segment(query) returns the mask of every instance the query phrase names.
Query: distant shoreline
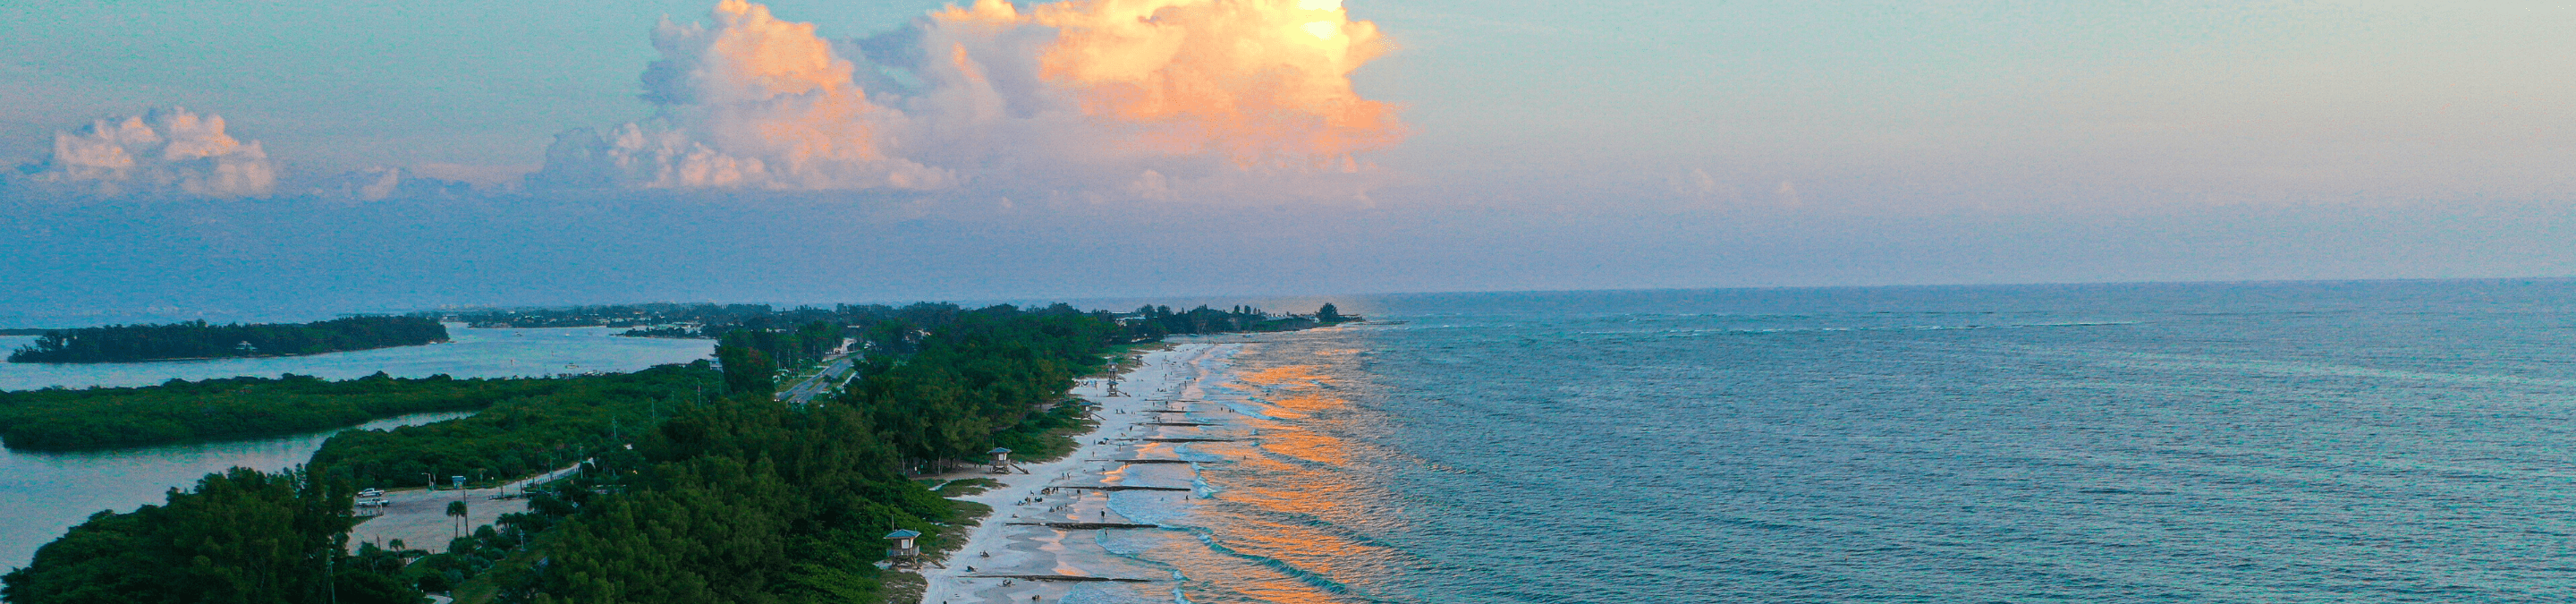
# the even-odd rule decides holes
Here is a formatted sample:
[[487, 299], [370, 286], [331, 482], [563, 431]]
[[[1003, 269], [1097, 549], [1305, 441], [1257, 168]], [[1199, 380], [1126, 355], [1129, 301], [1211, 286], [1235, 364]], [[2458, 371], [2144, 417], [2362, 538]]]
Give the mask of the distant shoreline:
[[68, 364], [250, 358], [388, 348], [448, 341], [452, 338], [443, 324], [426, 318], [385, 316], [352, 316], [324, 321], [290, 324], [211, 324], [201, 320], [167, 324], [113, 325], [46, 331], [33, 342], [8, 353], [8, 362]]
[[[46, 365], [144, 364], [174, 362], [300, 357], [325, 355], [339, 353], [452, 343], [452, 340], [443, 339], [419, 344], [403, 344], [322, 351], [310, 353], [268, 354], [172, 358], [157, 358], [130, 360], [68, 361], [28, 361], [10, 360], [5, 362], [12, 363]], [[1, 331], [0, 335], [12, 335]]]

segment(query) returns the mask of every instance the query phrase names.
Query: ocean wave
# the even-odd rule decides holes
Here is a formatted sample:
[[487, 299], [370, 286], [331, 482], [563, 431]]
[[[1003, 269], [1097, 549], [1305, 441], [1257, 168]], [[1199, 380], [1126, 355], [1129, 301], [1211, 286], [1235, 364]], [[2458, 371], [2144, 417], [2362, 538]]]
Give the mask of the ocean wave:
[[2070, 321], [2062, 322], [1995, 324], [1936, 325], [1840, 326], [1778, 327], [1756, 328], [1699, 328], [1646, 331], [1577, 331], [1571, 335], [1598, 336], [1628, 336], [1649, 335], [1671, 337], [1684, 337], [1708, 335], [1761, 335], [1813, 333], [1937, 331], [2095, 327], [2142, 325], [2145, 321]]

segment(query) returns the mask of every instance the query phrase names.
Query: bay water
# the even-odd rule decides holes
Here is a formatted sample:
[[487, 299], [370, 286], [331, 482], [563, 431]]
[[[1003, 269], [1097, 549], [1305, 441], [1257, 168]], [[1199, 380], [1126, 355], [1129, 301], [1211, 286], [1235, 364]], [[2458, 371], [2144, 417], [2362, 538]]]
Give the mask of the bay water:
[[1113, 495], [1113, 510], [1166, 529], [1094, 531], [1096, 543], [1160, 583], [1079, 587], [1068, 602], [2564, 602], [2576, 589], [2576, 312], [2576, 283], [2565, 281], [2396, 282], [1956, 287], [1418, 295], [1347, 299], [1340, 306], [1386, 323], [1259, 336], [1174, 398], [1208, 434], [1247, 440], [1182, 444], [1173, 452], [1198, 464], [1128, 466], [1123, 481], [1197, 486], [1195, 498], [1134, 491]]
[[[711, 356], [713, 340], [620, 337], [621, 328], [477, 329], [449, 322], [451, 342], [301, 356], [125, 363], [67, 364], [0, 363], [0, 390], [26, 390], [44, 388], [130, 387], [159, 384], [171, 379], [197, 380], [243, 376], [275, 377], [286, 372], [337, 380], [361, 377], [382, 371], [394, 377], [417, 378], [443, 373], [455, 377], [525, 377], [592, 372], [624, 372], [667, 363], [684, 363]], [[0, 354], [32, 344], [38, 336], [0, 336]]]

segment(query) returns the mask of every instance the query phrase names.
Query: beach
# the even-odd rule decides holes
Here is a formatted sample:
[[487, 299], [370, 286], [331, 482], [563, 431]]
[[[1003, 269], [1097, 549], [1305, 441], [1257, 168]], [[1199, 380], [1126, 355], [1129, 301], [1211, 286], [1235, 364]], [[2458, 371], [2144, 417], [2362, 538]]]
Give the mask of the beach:
[[[960, 474], [953, 477], [990, 477], [1004, 485], [961, 499], [991, 506], [995, 510], [968, 534], [967, 542], [940, 566], [924, 568], [926, 603], [1059, 602], [1077, 590], [1117, 586], [1163, 592], [1172, 590], [1173, 575], [1108, 553], [1096, 542], [1100, 531], [1157, 529], [1110, 509], [1111, 492], [1125, 497], [1157, 497], [1184, 502], [1200, 495], [1191, 481], [1164, 476], [1139, 477], [1130, 462], [1109, 460], [1177, 460], [1176, 449], [1188, 443], [1154, 439], [1226, 438], [1202, 432], [1201, 426], [1151, 424], [1184, 424], [1186, 414], [1149, 412], [1183, 406], [1203, 395], [1203, 380], [1241, 346], [1229, 343], [1185, 343], [1144, 354], [1136, 368], [1115, 378], [1118, 396], [1112, 396], [1110, 379], [1085, 378], [1071, 394], [1099, 404], [1097, 429], [1079, 437], [1080, 449], [1061, 460], [1020, 466], [1013, 474]], [[1149, 464], [1184, 469], [1185, 464]]]

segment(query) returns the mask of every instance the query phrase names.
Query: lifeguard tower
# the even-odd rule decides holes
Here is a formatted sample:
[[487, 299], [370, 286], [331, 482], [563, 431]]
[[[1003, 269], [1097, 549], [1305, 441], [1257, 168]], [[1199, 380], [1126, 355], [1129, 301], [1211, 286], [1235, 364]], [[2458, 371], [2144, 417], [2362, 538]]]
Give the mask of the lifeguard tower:
[[922, 533], [906, 529], [899, 529], [887, 534], [884, 538], [893, 541], [886, 555], [891, 565], [895, 567], [912, 566], [917, 568], [922, 562], [916, 540]]
[[987, 452], [992, 456], [990, 472], [994, 474], [1011, 474], [1011, 467], [1007, 455], [1013, 451], [999, 446]]

